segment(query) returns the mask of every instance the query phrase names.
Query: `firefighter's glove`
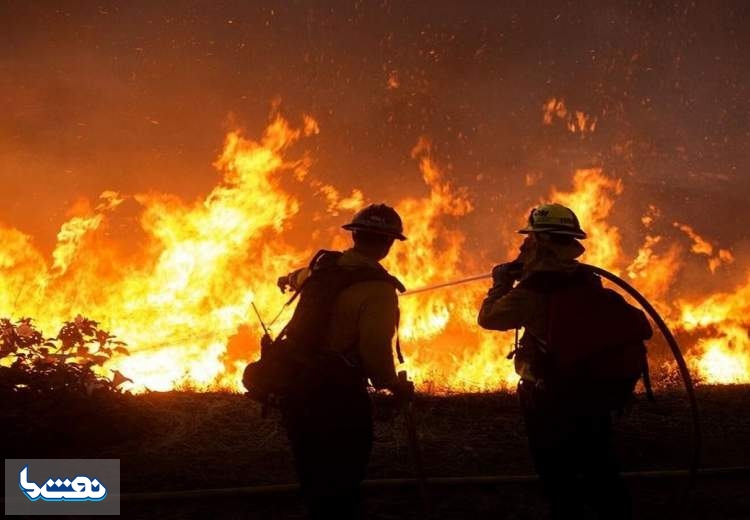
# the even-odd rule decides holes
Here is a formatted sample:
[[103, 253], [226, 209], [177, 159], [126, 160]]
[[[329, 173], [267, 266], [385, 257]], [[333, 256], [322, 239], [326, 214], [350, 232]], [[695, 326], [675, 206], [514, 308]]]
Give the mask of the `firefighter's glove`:
[[292, 289], [291, 284], [289, 279], [289, 275], [279, 277], [277, 281], [277, 285], [281, 291], [283, 293], [288, 292], [287, 291]]
[[522, 264], [519, 262], [509, 262], [495, 266], [492, 271], [493, 286], [488, 293], [488, 297], [493, 298], [498, 298], [508, 293], [512, 288], [515, 281], [521, 278], [522, 270]]
[[495, 285], [504, 284], [511, 284], [520, 278], [522, 273], [523, 265], [522, 263], [516, 261], [500, 264], [493, 268], [492, 273], [493, 282]]
[[405, 379], [400, 380], [389, 389], [393, 393], [394, 399], [398, 405], [404, 404], [413, 401], [415, 393], [415, 387], [413, 382]]
[[301, 289], [302, 285], [311, 272], [306, 268], [302, 268], [291, 272], [285, 276], [278, 278], [277, 285], [281, 290], [282, 292], [293, 291], [298, 291]]

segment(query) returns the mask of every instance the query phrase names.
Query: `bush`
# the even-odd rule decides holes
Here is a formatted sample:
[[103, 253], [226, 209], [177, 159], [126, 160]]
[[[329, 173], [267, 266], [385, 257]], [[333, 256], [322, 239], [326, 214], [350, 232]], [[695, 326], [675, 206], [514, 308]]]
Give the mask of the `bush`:
[[115, 370], [111, 380], [96, 374], [94, 368], [103, 366], [115, 353], [128, 355], [125, 343], [99, 327], [97, 322], [79, 315], [72, 321], [66, 322], [55, 338], [46, 338], [33, 324], [31, 318], [22, 318], [15, 323], [6, 318], [0, 319], [0, 365], [0, 393], [6, 396], [23, 394], [40, 396], [64, 393], [75, 393], [89, 396], [95, 393], [120, 393], [120, 385], [129, 379]]
[[23, 318], [14, 323], [7, 319], [0, 319], [0, 425], [0, 443], [12, 458], [88, 458], [101, 456], [102, 450], [144, 434], [152, 425], [148, 415], [138, 408], [135, 397], [121, 390], [122, 383], [130, 380], [115, 370], [111, 379], [102, 376], [100, 368], [116, 354], [128, 355], [125, 344], [99, 326], [98, 322], [79, 316], [65, 323], [54, 338], [47, 338], [35, 327], [30, 318]]

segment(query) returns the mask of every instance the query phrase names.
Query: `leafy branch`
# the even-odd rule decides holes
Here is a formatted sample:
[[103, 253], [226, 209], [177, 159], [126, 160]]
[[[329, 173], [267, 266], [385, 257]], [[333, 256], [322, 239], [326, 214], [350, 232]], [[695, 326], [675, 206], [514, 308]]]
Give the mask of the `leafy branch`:
[[72, 391], [90, 395], [95, 392], [120, 392], [119, 386], [126, 381], [132, 381], [115, 370], [111, 380], [95, 374], [94, 367], [103, 366], [115, 355], [129, 355], [126, 344], [104, 329], [99, 328], [99, 323], [79, 315], [72, 321], [65, 322], [55, 338], [45, 338], [41, 330], [36, 328], [31, 318], [24, 317], [14, 323], [8, 318], [0, 318], [0, 387], [0, 391], [6, 392], [42, 394], [59, 391]]

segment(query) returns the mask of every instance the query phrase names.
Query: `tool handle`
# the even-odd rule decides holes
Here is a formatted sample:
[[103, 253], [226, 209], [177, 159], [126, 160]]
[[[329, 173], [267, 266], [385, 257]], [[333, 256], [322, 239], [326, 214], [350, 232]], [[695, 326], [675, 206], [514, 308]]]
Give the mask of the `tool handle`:
[[[424, 511], [424, 516], [425, 520], [430, 520], [433, 518], [432, 509], [432, 505], [428, 489], [426, 476], [423, 464], [421, 449], [412, 408], [412, 401], [404, 403], [404, 415], [407, 431], [409, 447], [415, 474], [417, 478], [420, 495]], [[403, 370], [396, 373], [400, 382], [408, 382], [407, 372]]]
[[265, 334], [266, 335], [270, 337], [270, 335], [269, 331], [262, 318], [257, 307], [254, 302], [251, 302], [252, 309], [253, 309], [260, 323]]

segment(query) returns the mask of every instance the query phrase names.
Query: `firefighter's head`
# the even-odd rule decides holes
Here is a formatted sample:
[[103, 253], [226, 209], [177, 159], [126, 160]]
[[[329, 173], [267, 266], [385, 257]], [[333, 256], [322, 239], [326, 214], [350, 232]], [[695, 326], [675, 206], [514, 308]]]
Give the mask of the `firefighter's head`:
[[359, 211], [353, 218], [351, 222], [341, 227], [352, 232], [355, 247], [372, 258], [379, 260], [385, 258], [395, 240], [407, 240], [403, 233], [403, 225], [400, 217], [394, 209], [384, 204], [372, 204]]
[[550, 259], [566, 262], [574, 259], [581, 255], [585, 250], [578, 240], [587, 238], [586, 234], [581, 228], [577, 217], [573, 211], [566, 207], [555, 203], [541, 205], [533, 209], [530, 213], [527, 226], [517, 232], [527, 235], [521, 247], [521, 253], [518, 259], [528, 268], [541, 263], [545, 263]]

